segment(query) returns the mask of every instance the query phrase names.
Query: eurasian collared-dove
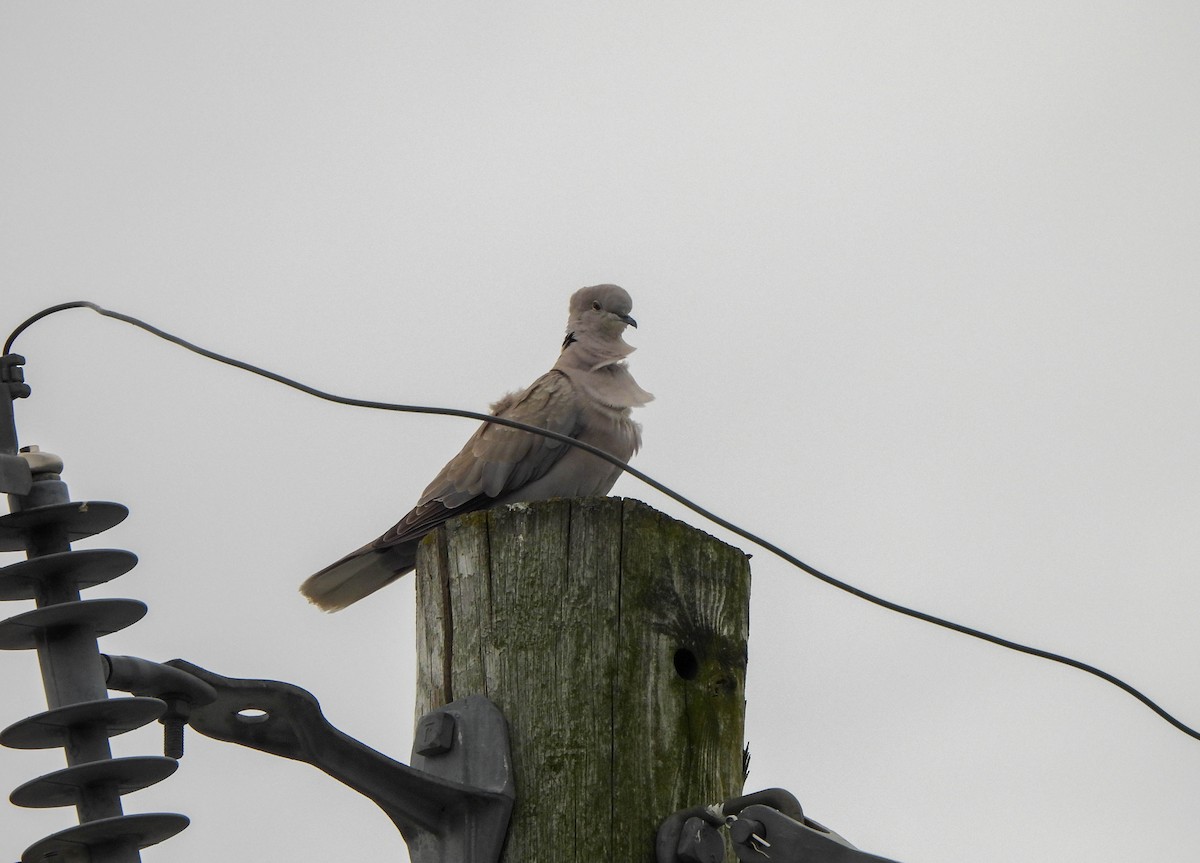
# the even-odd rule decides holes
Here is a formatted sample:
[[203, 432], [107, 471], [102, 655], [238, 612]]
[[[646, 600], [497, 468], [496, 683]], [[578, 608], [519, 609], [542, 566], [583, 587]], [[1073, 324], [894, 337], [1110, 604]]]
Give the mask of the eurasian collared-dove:
[[[413, 510], [383, 535], [305, 580], [300, 591], [320, 609], [336, 612], [414, 569], [419, 539], [454, 516], [504, 503], [607, 494], [621, 472], [619, 468], [578, 448], [545, 437], [496, 424], [484, 423], [427, 487]], [[593, 445], [627, 462], [640, 446], [640, 426], [630, 418], [630, 408], [646, 404], [654, 397], [637, 385], [623, 360], [635, 350], [621, 338], [627, 325], [638, 326], [630, 314], [633, 303], [627, 291], [615, 285], [600, 285], [577, 290], [570, 299], [567, 331], [560, 356], [552, 369], [523, 391], [508, 395], [492, 405], [492, 414], [551, 430]]]

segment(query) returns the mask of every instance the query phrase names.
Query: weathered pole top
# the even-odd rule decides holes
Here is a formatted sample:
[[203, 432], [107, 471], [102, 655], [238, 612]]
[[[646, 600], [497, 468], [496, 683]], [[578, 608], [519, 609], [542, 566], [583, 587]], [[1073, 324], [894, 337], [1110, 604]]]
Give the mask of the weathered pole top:
[[653, 859], [657, 827], [665, 817], [700, 800], [723, 800], [742, 793], [750, 569], [745, 553], [633, 499], [586, 497], [504, 506], [455, 518], [423, 541], [417, 563], [418, 715], [456, 698], [481, 693], [497, 704], [509, 722], [518, 797], [503, 860], [523, 863]]

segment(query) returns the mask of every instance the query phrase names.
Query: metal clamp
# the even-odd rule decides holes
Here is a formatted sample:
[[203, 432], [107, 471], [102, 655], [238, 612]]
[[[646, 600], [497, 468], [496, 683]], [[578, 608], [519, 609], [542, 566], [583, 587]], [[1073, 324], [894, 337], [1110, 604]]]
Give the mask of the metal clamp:
[[[419, 721], [410, 765], [401, 764], [336, 729], [326, 720], [315, 697], [302, 688], [280, 681], [227, 678], [177, 658], [159, 667], [166, 671], [189, 676], [216, 696], [211, 701], [188, 696], [175, 681], [164, 680], [155, 694], [169, 703], [171, 696], [186, 702], [186, 722], [202, 735], [310, 764], [376, 802], [401, 832], [413, 863], [495, 863], [499, 860], [515, 796], [507, 724], [497, 707], [483, 696], [471, 696], [429, 713]], [[153, 675], [142, 674], [136, 679], [109, 680], [110, 687], [147, 693], [154, 688]]]
[[807, 818], [795, 797], [783, 789], [768, 789], [709, 806], [700, 806], [678, 812], [667, 818], [659, 828], [656, 849], [656, 863], [720, 863], [724, 856], [725, 844], [719, 832], [720, 827], [727, 827], [734, 852], [741, 863], [895, 863], [890, 860], [858, 850], [841, 836], [817, 822]]
[[164, 727], [164, 756], [178, 760], [184, 755], [183, 732], [192, 708], [212, 703], [217, 699], [216, 690], [193, 675], [170, 666], [136, 657], [101, 655], [107, 689], [122, 691], [141, 697], [147, 696], [158, 698], [166, 704], [166, 710], [158, 720]]

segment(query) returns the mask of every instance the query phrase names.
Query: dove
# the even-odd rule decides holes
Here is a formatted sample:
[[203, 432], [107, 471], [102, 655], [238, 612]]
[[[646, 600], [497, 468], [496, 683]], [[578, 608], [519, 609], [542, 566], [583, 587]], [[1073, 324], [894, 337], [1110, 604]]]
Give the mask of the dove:
[[[454, 516], [503, 504], [608, 494], [622, 470], [585, 450], [537, 434], [485, 422], [424, 490], [415, 507], [383, 535], [309, 577], [301, 586], [301, 594], [323, 611], [337, 611], [363, 598], [414, 569], [419, 541]], [[567, 329], [559, 357], [552, 368], [524, 390], [508, 394], [491, 406], [491, 414], [550, 430], [594, 446], [626, 462], [641, 448], [641, 427], [630, 416], [631, 408], [645, 405], [655, 397], [637, 385], [625, 360], [635, 349], [623, 340], [626, 327], [635, 326], [630, 295], [618, 285], [604, 284], [579, 289], [570, 297]]]

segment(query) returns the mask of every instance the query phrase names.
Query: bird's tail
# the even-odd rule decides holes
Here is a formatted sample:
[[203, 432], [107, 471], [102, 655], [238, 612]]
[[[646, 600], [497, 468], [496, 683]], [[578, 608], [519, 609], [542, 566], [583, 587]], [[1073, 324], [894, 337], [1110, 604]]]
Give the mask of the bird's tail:
[[412, 569], [412, 563], [406, 561], [397, 566], [397, 562], [388, 553], [365, 549], [349, 555], [311, 576], [302, 583], [299, 591], [312, 603], [324, 611], [331, 612], [340, 610], [387, 585]]

